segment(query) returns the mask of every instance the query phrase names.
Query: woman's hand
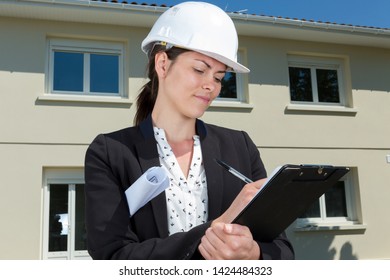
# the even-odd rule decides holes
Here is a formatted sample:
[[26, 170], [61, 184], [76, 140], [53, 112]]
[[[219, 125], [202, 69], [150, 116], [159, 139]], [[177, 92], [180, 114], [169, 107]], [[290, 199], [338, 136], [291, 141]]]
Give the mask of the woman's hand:
[[201, 242], [198, 248], [203, 257], [207, 260], [258, 260], [260, 256], [260, 248], [257, 243], [253, 239], [252, 235], [248, 227], [237, 224], [212, 223], [211, 227], [207, 229], [205, 235], [202, 237]]
[[252, 183], [246, 184], [234, 200], [230, 206], [221, 216], [217, 218], [214, 222], [220, 222], [229, 224], [230, 223], [234, 220], [241, 211], [245, 208], [247, 204], [251, 201], [258, 191], [263, 185], [267, 179], [268, 178], [264, 178], [259, 180]]
[[205, 259], [259, 259], [261, 250], [257, 243], [253, 239], [252, 235], [248, 227], [236, 224], [230, 224], [234, 219], [252, 199], [263, 185], [267, 179], [262, 179], [246, 185], [245, 185], [228, 209], [219, 217], [213, 221], [210, 227], [202, 238], [198, 248], [200, 252]]

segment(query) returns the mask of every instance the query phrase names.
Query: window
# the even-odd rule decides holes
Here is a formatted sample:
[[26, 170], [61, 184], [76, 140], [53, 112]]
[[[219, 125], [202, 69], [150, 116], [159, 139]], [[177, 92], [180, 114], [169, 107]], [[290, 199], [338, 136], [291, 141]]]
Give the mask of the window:
[[84, 203], [85, 198], [84, 193], [84, 183], [81, 177], [80, 171], [66, 170], [50, 170], [46, 172], [44, 191], [45, 198], [44, 201], [44, 222], [43, 249], [44, 259], [90, 259], [89, 255], [87, 251]]
[[113, 43], [90, 41], [75, 40], [55, 39], [49, 39], [49, 46], [48, 85], [48, 92], [52, 94], [65, 94], [103, 96], [124, 96], [124, 88], [123, 84], [124, 78], [123, 68], [124, 62], [123, 45], [119, 43]]
[[236, 73], [231, 72], [227, 72], [225, 75], [223, 80], [222, 81], [222, 86], [221, 91], [218, 97], [221, 98], [233, 99], [233, 100], [237, 99], [237, 84]]
[[[228, 71], [225, 75], [224, 79], [222, 81], [222, 86], [221, 91], [217, 99], [221, 101], [246, 101], [244, 95], [242, 76], [244, 74], [229, 72]], [[240, 62], [242, 55], [243, 57], [242, 51], [238, 50], [238, 61]]]
[[343, 64], [341, 59], [321, 58], [298, 56], [289, 56], [289, 83], [291, 103], [323, 105], [332, 105], [345, 106], [345, 92], [343, 80]]
[[347, 174], [334, 186], [323, 195], [303, 214], [300, 217], [297, 221], [297, 225], [300, 227], [305, 227], [329, 224], [333, 225], [338, 224], [349, 224], [351, 225], [357, 223], [358, 217], [357, 209], [358, 208], [356, 196], [357, 190], [353, 183], [353, 177], [356, 172], [354, 168], [351, 168], [351, 171]]

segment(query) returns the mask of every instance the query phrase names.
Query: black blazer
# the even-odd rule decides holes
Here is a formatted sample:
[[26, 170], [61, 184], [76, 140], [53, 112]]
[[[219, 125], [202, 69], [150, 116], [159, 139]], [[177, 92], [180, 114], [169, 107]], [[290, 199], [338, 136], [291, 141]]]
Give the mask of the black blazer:
[[[197, 133], [200, 137], [208, 190], [209, 208], [209, 221], [192, 229], [188, 232], [178, 233], [168, 236], [167, 209], [164, 192], [159, 195], [139, 210], [130, 219], [128, 207], [124, 192], [134, 182], [150, 167], [160, 165], [151, 117], [150, 116], [138, 126], [127, 128], [111, 133], [97, 136], [87, 150], [85, 160], [86, 223], [88, 250], [93, 259], [197, 259], [202, 257], [197, 250], [201, 238], [210, 225], [212, 220], [220, 216], [230, 205], [240, 191], [244, 184], [218, 165], [214, 159], [218, 158], [232, 165], [248, 177], [257, 180], [267, 176], [257, 148], [245, 132], [228, 129], [204, 123], [198, 119], [196, 125]], [[259, 242], [263, 259], [294, 259], [293, 249], [284, 232], [280, 237], [269, 243]]]

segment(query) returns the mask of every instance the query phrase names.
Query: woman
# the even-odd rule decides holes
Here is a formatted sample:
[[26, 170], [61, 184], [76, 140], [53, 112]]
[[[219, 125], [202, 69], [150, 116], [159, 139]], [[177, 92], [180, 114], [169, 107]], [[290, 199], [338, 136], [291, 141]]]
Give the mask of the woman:
[[[142, 48], [149, 58], [148, 74], [149, 80], [139, 95], [134, 127], [99, 136], [92, 142], [86, 154], [85, 167], [86, 191], [86, 221], [89, 253], [95, 259], [290, 259], [295, 257], [292, 247], [284, 233], [271, 242], [259, 242], [248, 228], [231, 222], [263, 184], [266, 173], [257, 148], [246, 133], [203, 123], [199, 119], [221, 90], [221, 81], [227, 71], [250, 72], [247, 68], [238, 63], [236, 58], [238, 42], [234, 24], [227, 14], [214, 5], [200, 2], [184, 2], [169, 9], [158, 19], [142, 44]], [[165, 191], [147, 203], [130, 217], [125, 192], [148, 168], [162, 165], [170, 180], [170, 185]], [[216, 164], [215, 159], [221, 159], [231, 164], [255, 181], [243, 187], [243, 183], [232, 176]]]

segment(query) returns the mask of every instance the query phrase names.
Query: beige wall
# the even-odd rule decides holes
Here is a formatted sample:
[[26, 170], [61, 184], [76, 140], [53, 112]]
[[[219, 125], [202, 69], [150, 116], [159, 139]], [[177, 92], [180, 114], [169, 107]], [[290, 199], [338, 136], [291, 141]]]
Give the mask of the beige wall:
[[42, 258], [43, 221], [43, 207], [44, 195], [43, 191], [44, 181], [44, 170], [48, 167], [62, 169], [74, 168], [82, 171], [85, 149], [85, 145], [74, 145], [32, 144], [6, 144], [0, 143], [0, 150], [1, 157], [0, 164], [2, 181], [0, 187], [2, 194], [0, 197], [1, 213], [1, 219], [3, 224], [0, 228], [0, 244], [2, 251], [0, 254], [0, 259], [38, 259]]
[[[248, 64], [252, 71], [248, 77], [249, 101], [253, 108], [230, 108], [212, 107], [202, 118], [206, 121], [237, 129], [246, 130], [257, 144], [268, 170], [284, 163], [327, 163], [350, 166], [357, 169], [357, 173], [361, 220], [366, 226], [366, 230], [296, 232], [293, 224], [287, 232], [295, 246], [298, 259], [337, 259], [345, 257], [363, 259], [390, 258], [390, 225], [385, 215], [390, 212], [390, 164], [386, 162], [386, 155], [390, 154], [390, 132], [388, 125], [390, 118], [390, 50], [353, 46], [304, 42], [265, 38], [242, 37], [240, 45], [246, 52]], [[42, 257], [43, 194], [42, 189], [45, 168], [50, 167], [82, 169], [86, 147], [98, 133], [112, 131], [132, 124], [135, 105], [76, 102], [42, 101], [38, 98], [45, 93], [46, 38], [52, 36], [120, 41], [125, 43], [127, 66], [129, 99], [133, 101], [144, 80], [146, 58], [138, 47], [147, 29], [104, 25], [67, 23], [5, 18], [0, 18], [0, 169], [2, 179], [0, 185], [3, 194], [0, 198], [2, 226], [0, 230], [0, 259], [38, 259]], [[346, 78], [346, 87], [357, 114], [346, 113], [285, 111], [289, 101], [287, 55], [292, 53], [316, 54], [334, 56], [344, 59], [346, 71], [351, 76]]]

